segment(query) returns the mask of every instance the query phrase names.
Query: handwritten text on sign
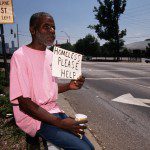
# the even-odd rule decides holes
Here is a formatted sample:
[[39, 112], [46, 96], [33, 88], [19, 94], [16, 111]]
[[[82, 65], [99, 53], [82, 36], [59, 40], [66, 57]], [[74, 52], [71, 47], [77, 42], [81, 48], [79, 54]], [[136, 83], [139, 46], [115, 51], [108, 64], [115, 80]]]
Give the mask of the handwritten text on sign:
[[61, 48], [55, 47], [54, 46], [53, 55], [52, 68], [52, 72], [53, 76], [54, 76], [66, 79], [77, 79], [81, 74], [81, 67], [82, 55], [77, 53], [72, 52]]
[[14, 21], [13, 10], [12, 4], [12, 0], [0, 0], [0, 24], [11, 23], [15, 22]]

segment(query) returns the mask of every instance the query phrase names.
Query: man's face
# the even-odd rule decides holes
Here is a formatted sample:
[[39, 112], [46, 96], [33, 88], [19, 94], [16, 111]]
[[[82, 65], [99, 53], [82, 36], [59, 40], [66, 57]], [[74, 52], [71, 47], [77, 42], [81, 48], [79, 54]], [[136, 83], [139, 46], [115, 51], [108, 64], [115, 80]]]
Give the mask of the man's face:
[[35, 37], [37, 41], [41, 44], [44, 44], [45, 46], [49, 46], [53, 45], [53, 43], [55, 39], [55, 24], [53, 18], [46, 16], [42, 17], [41, 17], [39, 21], [39, 26], [36, 30], [35, 33]]

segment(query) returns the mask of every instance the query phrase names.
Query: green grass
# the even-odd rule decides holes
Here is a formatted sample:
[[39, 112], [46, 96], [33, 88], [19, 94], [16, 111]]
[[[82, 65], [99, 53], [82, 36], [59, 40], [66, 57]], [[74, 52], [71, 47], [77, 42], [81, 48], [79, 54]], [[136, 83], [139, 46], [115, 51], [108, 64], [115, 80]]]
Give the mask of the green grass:
[[25, 133], [20, 130], [16, 125], [13, 116], [11, 118], [7, 118], [6, 115], [9, 114], [13, 114], [13, 111], [12, 106], [9, 99], [9, 93], [8, 89], [9, 81], [7, 81], [5, 80], [5, 76], [4, 72], [0, 72], [0, 140], [2, 144], [1, 143], [0, 149], [3, 149], [4, 147], [9, 150], [14, 149], [22, 149], [21, 147], [24, 147], [23, 149], [25, 149], [25, 138]]
[[10, 81], [6, 81], [4, 72], [0, 72], [0, 117], [4, 118], [5, 116], [6, 118], [6, 114], [11, 113], [12, 115], [12, 107], [9, 100], [9, 92], [4, 90], [6, 89], [5, 88], [8, 86], [9, 82]]

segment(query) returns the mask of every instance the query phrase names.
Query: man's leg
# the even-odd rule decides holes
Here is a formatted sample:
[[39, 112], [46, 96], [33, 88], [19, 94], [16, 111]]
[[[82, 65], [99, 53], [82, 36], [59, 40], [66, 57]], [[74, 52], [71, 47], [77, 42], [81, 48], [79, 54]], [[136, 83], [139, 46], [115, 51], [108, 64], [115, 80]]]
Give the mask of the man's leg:
[[[90, 141], [84, 136], [83, 137], [82, 139], [81, 139], [73, 134], [58, 128], [54, 126], [43, 123], [40, 130], [38, 132], [39, 135], [47, 141], [48, 141], [57, 146], [66, 150], [76, 149], [77, 150], [94, 150], [94, 148]], [[56, 114], [54, 115], [63, 119], [67, 117], [62, 114], [58, 116]]]

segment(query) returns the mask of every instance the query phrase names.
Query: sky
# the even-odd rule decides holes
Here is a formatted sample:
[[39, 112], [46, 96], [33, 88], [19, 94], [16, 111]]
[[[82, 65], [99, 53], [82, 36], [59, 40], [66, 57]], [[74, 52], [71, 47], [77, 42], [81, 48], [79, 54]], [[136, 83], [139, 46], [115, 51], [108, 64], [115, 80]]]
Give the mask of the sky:
[[[29, 20], [32, 14], [37, 12], [42, 11], [50, 13], [53, 17], [55, 21], [56, 29], [56, 39], [60, 44], [65, 43], [70, 36], [70, 41], [73, 45], [78, 40], [85, 37], [87, 34], [91, 34], [98, 38], [94, 30], [87, 28], [90, 25], [96, 24], [98, 20], [96, 20], [93, 12], [94, 6], [98, 7], [98, 3], [97, 0], [12, 0], [13, 2], [14, 16], [15, 20], [14, 24], [8, 24], [4, 25], [5, 37], [5, 41], [10, 43], [10, 41], [14, 40], [17, 46], [17, 41], [10, 33], [10, 29], [13, 29], [16, 33], [16, 26], [18, 23], [19, 31], [19, 46], [24, 45], [30, 43], [31, 37], [29, 31]], [[125, 13], [121, 16], [119, 21], [120, 29], [127, 29], [127, 34], [124, 39], [126, 44], [133, 43], [133, 42], [142, 41], [150, 37], [150, 0], [127, 0], [127, 4], [126, 8]], [[98, 40], [101, 46], [106, 42], [102, 40]]]

